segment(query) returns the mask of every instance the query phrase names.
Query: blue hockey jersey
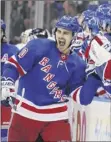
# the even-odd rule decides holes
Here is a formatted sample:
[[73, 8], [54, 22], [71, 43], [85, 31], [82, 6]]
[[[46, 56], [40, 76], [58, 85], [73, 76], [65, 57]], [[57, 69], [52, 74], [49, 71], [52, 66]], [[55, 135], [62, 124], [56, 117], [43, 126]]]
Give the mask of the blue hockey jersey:
[[[1, 130], [1, 139], [5, 139], [3, 140], [6, 141], [7, 135], [8, 124], [9, 124], [11, 116], [11, 107], [6, 107], [7, 105], [8, 104], [4, 101], [2, 101], [0, 106], [1, 108], [0, 107], [1, 111], [1, 124], [3, 128]], [[18, 50], [16, 46], [9, 44], [5, 42], [4, 42], [2, 43], [1, 44], [1, 75], [2, 75], [5, 68], [4, 67], [5, 62], [13, 55], [17, 53]], [[4, 126], [6, 127], [4, 130]], [[7, 126], [6, 124], [7, 122]]]
[[[15, 81], [20, 77], [18, 90], [18, 94], [17, 98], [20, 106], [17, 112], [15, 113], [18, 113], [24, 116], [29, 118], [34, 119], [46, 120], [48, 116], [45, 115], [44, 117], [39, 114], [43, 113], [46, 114], [48, 113], [52, 113], [53, 115], [51, 119], [50, 117], [50, 120], [54, 120], [66, 118], [63, 113], [66, 113], [66, 106], [67, 98], [66, 96], [73, 90], [79, 86], [83, 84], [85, 76], [85, 70], [86, 66], [84, 61], [75, 53], [71, 54], [67, 56], [59, 52], [59, 51], [56, 46], [56, 42], [51, 40], [45, 39], [35, 39], [31, 41], [30, 41], [24, 48], [15, 55], [11, 57], [6, 65], [5, 64], [6, 69], [4, 72], [3, 77], [10, 78]], [[69, 93], [66, 93], [67, 87], [68, 85], [69, 87]], [[59, 115], [54, 117], [54, 112], [56, 116], [58, 112]]]
[[17, 53], [18, 50], [16, 46], [9, 44], [5, 42], [3, 43], [1, 43], [1, 74], [2, 76], [4, 65], [4, 64], [8, 59], [9, 58], [13, 55]]

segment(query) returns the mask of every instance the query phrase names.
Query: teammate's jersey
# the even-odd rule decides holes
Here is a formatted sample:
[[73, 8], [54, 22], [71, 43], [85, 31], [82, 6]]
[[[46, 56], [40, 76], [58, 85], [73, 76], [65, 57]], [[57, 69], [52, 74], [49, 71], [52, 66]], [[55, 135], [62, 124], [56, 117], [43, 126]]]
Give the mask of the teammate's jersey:
[[[52, 106], [60, 109], [56, 109], [53, 113], [62, 112], [62, 114], [59, 113], [59, 118], [54, 118], [54, 114], [52, 119], [63, 119], [63, 115], [65, 110], [65, 104], [68, 100], [67, 101], [66, 95], [68, 94], [77, 87], [83, 84], [85, 75], [85, 68], [86, 66], [84, 61], [75, 53], [71, 54], [68, 56], [64, 55], [60, 53], [56, 46], [56, 42], [51, 40], [45, 39], [36, 39], [31, 41], [16, 55], [12, 56], [6, 64], [7, 68], [3, 76], [7, 78], [8, 77], [13, 78], [11, 79], [15, 81], [19, 76], [19, 75], [23, 77], [21, 77], [19, 83], [18, 96], [19, 94], [18, 99], [26, 104], [22, 105], [27, 109], [31, 109], [29, 110], [33, 112], [35, 107], [37, 109], [36, 111], [40, 113], [50, 113], [53, 111], [39, 111], [38, 108], [42, 108], [40, 107], [50, 109], [51, 105]], [[69, 92], [66, 91], [68, 86], [70, 87]], [[26, 113], [23, 114], [24, 110], [21, 115], [26, 115], [29, 117]], [[22, 95], [23, 89], [24, 88], [26, 89]], [[41, 119], [47, 119], [48, 116], [44, 116], [46, 117]], [[39, 119], [37, 118], [32, 118], [35, 119]], [[33, 106], [34, 108], [30, 108]]]
[[[6, 138], [7, 136], [7, 130], [9, 127], [10, 120], [11, 116], [11, 107], [6, 107], [6, 106], [2, 101], [0, 106], [1, 112], [1, 126], [2, 124], [1, 133], [1, 138]], [[1, 43], [1, 75], [3, 74], [4, 68], [4, 64], [8, 59], [8, 58], [17, 53], [18, 49], [17, 50], [16, 46], [9, 44], [5, 42], [3, 43]]]
[[[110, 35], [106, 34], [104, 34], [100, 32], [100, 33], [97, 34], [91, 42], [88, 50], [87, 50], [89, 53], [90, 54], [86, 53], [89, 55], [87, 69], [86, 68], [87, 73], [90, 72], [88, 73], [94, 72], [98, 75], [101, 80], [101, 85], [100, 89], [99, 87], [97, 91], [98, 92], [100, 96], [102, 92], [102, 95], [106, 95], [107, 94], [108, 98], [111, 94], [111, 46], [110, 37], [111, 39]], [[102, 91], [101, 88], [101, 87], [102, 87]]]
[[86, 60], [85, 57], [85, 52], [90, 42], [89, 36], [86, 37], [84, 33], [85, 32], [79, 32], [81, 33], [77, 33], [76, 37], [73, 39], [72, 43], [70, 49], [71, 47], [71, 51], [72, 50], [78, 54], [84, 61]]
[[[71, 96], [73, 96], [74, 100], [79, 103], [85, 105], [90, 104], [92, 100], [96, 93], [99, 95], [106, 95], [109, 99], [111, 96], [111, 48], [110, 35], [101, 33], [98, 33], [90, 43], [88, 48], [86, 49], [88, 61], [86, 70], [87, 74], [91, 74], [94, 72], [99, 76], [99, 80], [92, 76], [90, 76], [84, 85], [78, 88], [71, 93]], [[87, 92], [84, 91], [88, 90], [87, 91]], [[92, 83], [93, 81], [93, 85]]]
[[90, 45], [89, 55], [91, 59], [95, 62], [95, 66], [100, 66], [106, 62], [111, 58], [111, 52], [110, 54], [111, 47], [111, 43], [107, 38], [107, 37], [100, 33], [96, 35], [92, 41]]
[[9, 58], [13, 55], [17, 53], [18, 50], [16, 46], [6, 43], [1, 43], [1, 76], [3, 72], [3, 68], [5, 67], [3, 67], [5, 62], [9, 59], [7, 58]]

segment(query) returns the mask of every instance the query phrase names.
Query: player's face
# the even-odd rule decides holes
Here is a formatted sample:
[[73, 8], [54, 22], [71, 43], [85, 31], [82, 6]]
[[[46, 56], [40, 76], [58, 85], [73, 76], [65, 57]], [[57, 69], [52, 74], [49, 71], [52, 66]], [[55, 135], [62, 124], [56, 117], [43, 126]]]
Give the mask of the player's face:
[[69, 46], [71, 42], [73, 35], [72, 37], [72, 32], [61, 28], [58, 28], [56, 32], [56, 35], [57, 47], [59, 50], [61, 52], [65, 54], [69, 54], [70, 50], [69, 52]]
[[111, 35], [111, 25], [107, 27], [107, 33], [110, 33]]

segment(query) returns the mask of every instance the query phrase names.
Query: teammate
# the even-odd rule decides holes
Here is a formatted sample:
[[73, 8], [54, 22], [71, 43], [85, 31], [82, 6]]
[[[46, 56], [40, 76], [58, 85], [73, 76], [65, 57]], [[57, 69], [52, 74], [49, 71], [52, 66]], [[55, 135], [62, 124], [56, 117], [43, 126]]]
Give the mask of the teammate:
[[[111, 98], [111, 39], [110, 41], [111, 37], [111, 5], [100, 5], [97, 10], [96, 14], [99, 19], [100, 32], [93, 38], [90, 44], [88, 51], [88, 62], [91, 61], [92, 61], [93, 68], [90, 67], [90, 65], [89, 63], [86, 70], [88, 79], [85, 84], [79, 88], [78, 88], [71, 93], [71, 94], [76, 102], [86, 105], [90, 103], [92, 101], [94, 94], [95, 96], [94, 90], [97, 91], [100, 87], [101, 91], [104, 91], [103, 94], [107, 95], [108, 98]], [[85, 86], [86, 84], [87, 93], [88, 91], [90, 95], [88, 96], [84, 93], [85, 91]], [[89, 84], [88, 83], [87, 85], [88, 80], [90, 80], [91, 78], [92, 82], [89, 81]], [[88, 88], [88, 84], [89, 85], [89, 89]], [[92, 91], [93, 93], [90, 92]]]
[[72, 90], [83, 84], [85, 75], [85, 70], [86, 66], [83, 60], [75, 53], [71, 54], [70, 50], [70, 46], [74, 33], [77, 29], [77, 26], [72, 22], [72, 18], [68, 16], [63, 16], [57, 23], [55, 33], [56, 41], [51, 40], [47, 39], [42, 39], [38, 38], [30, 41], [18, 54], [11, 57], [6, 64], [6, 69], [3, 74], [2, 81], [2, 99], [6, 101], [6, 98], [10, 96], [10, 92], [9, 88], [14, 88], [14, 82], [19, 78], [20, 78], [19, 82], [19, 86], [18, 93], [16, 100], [17, 107], [16, 110], [13, 110], [14, 113], [9, 130], [8, 141], [35, 141], [38, 137], [40, 135], [44, 141], [60, 141], [64, 140], [71, 141], [71, 137], [70, 126], [68, 122], [68, 117], [67, 104], [68, 100], [67, 97]]
[[84, 13], [83, 11], [81, 15], [77, 17], [76, 15], [73, 19], [76, 20], [80, 28], [78, 29], [80, 29], [74, 37], [74, 40], [72, 41], [71, 48], [75, 52], [84, 60], [85, 60], [85, 51], [88, 46], [89, 43], [92, 37], [91, 35], [92, 31], [93, 30], [89, 27], [92, 23], [93, 22], [93, 28], [95, 25], [93, 21], [95, 21], [93, 20], [92, 20], [90, 25], [89, 26], [89, 21], [94, 17], [95, 13], [94, 11], [87, 9], [89, 10], [85, 10]]
[[14, 54], [17, 53], [18, 50], [17, 47], [8, 43], [7, 42], [5, 31], [6, 29], [6, 25], [3, 20], [0, 20], [1, 28], [1, 75], [2, 75], [4, 68], [4, 64], [8, 59], [10, 57]]
[[[5, 30], [6, 32], [6, 25], [2, 19], [0, 19], [1, 31], [1, 76], [4, 70], [4, 64], [8, 59], [10, 57], [15, 54], [16, 54], [17, 50], [18, 51], [17, 47], [15, 47], [15, 46], [8, 43], [6, 37]], [[2, 138], [7, 136], [7, 130], [9, 126], [9, 123], [11, 115], [11, 107], [10, 109], [9, 104], [8, 105], [5, 100], [5, 103], [3, 100], [1, 103], [1, 122], [2, 126], [1, 135]], [[13, 91], [12, 89], [11, 91]], [[5, 126], [5, 130], [4, 128]], [[6, 107], [7, 106], [9, 107]]]
[[95, 67], [93, 71], [94, 72], [98, 75], [103, 83], [105, 89], [111, 94], [111, 74], [110, 76], [111, 68], [111, 5], [103, 4], [104, 5], [100, 5], [97, 10], [96, 15], [98, 17], [99, 21], [99, 25], [100, 31], [94, 38], [91, 43], [91, 45], [89, 51], [89, 55], [90, 59], [92, 59], [94, 63]]
[[[97, 34], [97, 32], [98, 34], [100, 30], [99, 21], [101, 21], [101, 19], [106, 19], [107, 16], [104, 16], [104, 18], [100, 17], [97, 17], [99, 16], [95, 13], [88, 10], [87, 11], [86, 9], [85, 14], [83, 18], [83, 20], [81, 20], [81, 24], [82, 23], [83, 23], [82, 21], [84, 21], [83, 27], [83, 34], [85, 29], [87, 31], [87, 35], [86, 39], [85, 36], [83, 37], [85, 38], [84, 42], [83, 44], [82, 42], [82, 40], [83, 42], [82, 37], [79, 36], [79, 38], [77, 35], [76, 39], [71, 46], [74, 48], [74, 51], [77, 51], [78, 55], [82, 57], [82, 59], [86, 61], [87, 65], [87, 69], [86, 70], [87, 74], [93, 71], [94, 71], [95, 67], [94, 62], [92, 59], [88, 59], [87, 61], [88, 55], [88, 51], [90, 46], [90, 42]], [[97, 91], [97, 94], [95, 95], [105, 97], [109, 96], [107, 92], [102, 88], [104, 87], [99, 87]], [[109, 34], [105, 32], [105, 36], [106, 34], [108, 38], [109, 36], [107, 35]], [[106, 6], [105, 9], [106, 10], [107, 10]], [[100, 11], [99, 14], [100, 16]], [[81, 44], [82, 43], [82, 46]]]
[[5, 31], [6, 29], [6, 25], [2, 19], [0, 20], [1, 28], [1, 76], [4, 70], [4, 65], [7, 60], [13, 55], [17, 53], [18, 51], [17, 47], [8, 43], [6, 37]]
[[[100, 24], [99, 23], [101, 31], [97, 36], [98, 37], [100, 42], [99, 47], [100, 50], [98, 51], [99, 50], [95, 48], [94, 50], [93, 45], [95, 41], [92, 44], [92, 46], [90, 50], [89, 54], [91, 57], [95, 62], [95, 66], [96, 66], [95, 70], [98, 75], [101, 79], [101, 80], [103, 83], [104, 87], [108, 92], [111, 98], [111, 4], [104, 4], [99, 6], [96, 13], [99, 18]], [[99, 55], [98, 62], [95, 58], [92, 53], [93, 49], [96, 53], [98, 57]], [[100, 48], [101, 47], [103, 48]]]

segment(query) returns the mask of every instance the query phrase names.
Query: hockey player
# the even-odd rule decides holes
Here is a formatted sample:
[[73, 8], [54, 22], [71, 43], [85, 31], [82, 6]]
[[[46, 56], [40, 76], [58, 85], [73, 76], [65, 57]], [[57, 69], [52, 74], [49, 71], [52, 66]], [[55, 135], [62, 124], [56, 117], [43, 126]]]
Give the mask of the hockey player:
[[[78, 16], [74, 17], [74, 21], [75, 20], [77, 21], [80, 28], [78, 28], [82, 30], [80, 32], [79, 30], [75, 36], [74, 35], [74, 40], [72, 41], [71, 48], [73, 50], [84, 60], [85, 60], [85, 51], [88, 46], [89, 43], [92, 37], [91, 36], [91, 32], [93, 31], [91, 31], [88, 23], [89, 21], [90, 20], [94, 17], [95, 13], [94, 11], [90, 10], [85, 10], [81, 15], [77, 17]], [[95, 20], [90, 21], [94, 23], [93, 24], [95, 23], [93, 21]]]
[[[97, 36], [98, 37], [101, 44], [101, 48], [102, 47], [98, 52], [98, 49], [91, 47], [89, 54], [95, 62], [96, 66], [95, 70], [98, 75], [101, 79], [101, 80], [103, 83], [104, 87], [109, 94], [109, 95], [111, 99], [111, 4], [102, 4], [104, 5], [100, 5], [99, 8], [98, 8], [96, 13], [99, 18], [100, 24], [99, 23], [101, 31]], [[99, 56], [98, 61], [96, 59], [92, 53], [93, 50], [97, 53], [95, 54]], [[92, 47], [94, 43], [93, 41], [92, 45]]]
[[[2, 19], [0, 20], [1, 30], [1, 75], [2, 75], [4, 68], [4, 64], [8, 59], [10, 57], [18, 51], [17, 47], [15, 47], [15, 46], [8, 43], [7, 42], [5, 31], [6, 29], [6, 25]], [[7, 129], [4, 129], [1, 130], [1, 137], [6, 137], [7, 135], [7, 130], [9, 126], [9, 123], [11, 115], [11, 109], [9, 105], [9, 103], [8, 105], [5, 100], [5, 103], [3, 100], [1, 103], [1, 122], [2, 128], [5, 126], [5, 128], [7, 127]], [[11, 91], [13, 91], [12, 89]], [[9, 107], [6, 107], [7, 106]]]
[[[94, 62], [91, 60], [93, 59], [87, 60], [88, 56], [88, 51], [90, 46], [90, 42], [94, 37], [95, 35], [96, 37], [97, 32], [98, 34], [100, 29], [99, 25], [99, 21], [98, 16], [97, 18], [94, 12], [90, 10], [85, 10], [87, 11], [84, 11], [82, 15], [85, 17], [81, 17], [81, 23], [85, 23], [83, 24], [81, 24], [83, 31], [78, 33], [76, 39], [77, 40], [74, 40], [71, 46], [77, 54], [81, 57], [82, 57], [82, 59], [86, 61], [88, 69], [87, 67], [86, 71], [88, 75], [88, 72], [91, 72], [95, 67]], [[107, 92], [101, 87], [99, 87], [97, 91], [97, 94], [95, 95], [100, 96], [107, 96]]]
[[13, 55], [17, 53], [18, 51], [17, 47], [8, 43], [6, 37], [5, 31], [6, 29], [6, 25], [2, 19], [0, 20], [1, 28], [1, 76], [4, 70], [4, 65], [7, 60]]
[[[71, 40], [72, 40], [74, 32], [77, 30], [75, 23], [72, 22], [72, 18], [68, 16], [63, 16], [57, 23], [55, 33], [56, 41], [45, 39], [40, 39], [40, 38], [32, 40], [16, 55], [12, 56], [5, 65], [6, 65], [6, 69], [3, 74], [2, 81], [2, 100], [6, 100], [7, 97], [10, 97], [10, 88], [14, 88], [14, 83], [19, 77], [20, 79], [18, 93], [16, 100], [17, 105], [16, 110], [12, 109], [14, 113], [9, 130], [8, 141], [35, 141], [40, 134], [44, 141], [49, 141], [53, 142], [60, 141], [64, 140], [71, 141], [71, 137], [70, 126], [68, 122], [68, 117], [67, 104], [68, 100], [67, 97], [72, 90], [83, 84], [85, 75], [85, 68], [86, 66], [83, 60], [75, 53], [71, 54], [70, 49]], [[67, 92], [67, 87], [69, 89]]]
[[[101, 5], [97, 10], [97, 15], [99, 19], [100, 30], [101, 30], [92, 40], [89, 47], [88, 52], [88, 61], [92, 60], [93, 68], [91, 68], [89, 64], [89, 66], [87, 66], [86, 73], [87, 71], [87, 76], [88, 78], [85, 84], [79, 88], [78, 88], [71, 93], [75, 101], [84, 105], [85, 105], [89, 104], [92, 100], [94, 95], [95, 95], [94, 91], [95, 89], [95, 93], [100, 87], [101, 91], [104, 91], [103, 95], [104, 94], [106, 93], [107, 97], [111, 98], [111, 43], [110, 39], [111, 35], [111, 6], [109, 5]], [[85, 85], [88, 93], [89, 92], [90, 95], [88, 96], [84, 93], [85, 91]], [[88, 88], [89, 85], [90, 91]], [[93, 93], [90, 92], [92, 91]], [[91, 83], [91, 79], [92, 81]], [[90, 87], [91, 85], [91, 89]], [[90, 84], [87, 84], [88, 83]]]
[[[96, 72], [100, 78], [103, 83], [105, 89], [106, 88], [110, 88], [110, 89], [106, 90], [111, 94], [111, 75], [110, 76], [111, 68], [111, 37], [111, 5], [103, 4], [104, 5], [100, 5], [97, 10], [96, 15], [98, 17], [99, 21], [99, 25], [100, 31], [94, 38], [91, 43], [91, 46], [89, 48], [89, 56], [92, 61], [93, 59], [93, 61], [95, 68], [90, 71], [89, 69], [89, 72]], [[108, 85], [105, 85], [106, 84]]]

